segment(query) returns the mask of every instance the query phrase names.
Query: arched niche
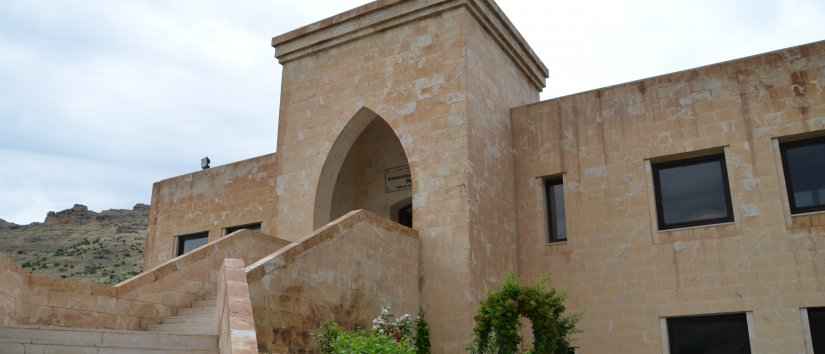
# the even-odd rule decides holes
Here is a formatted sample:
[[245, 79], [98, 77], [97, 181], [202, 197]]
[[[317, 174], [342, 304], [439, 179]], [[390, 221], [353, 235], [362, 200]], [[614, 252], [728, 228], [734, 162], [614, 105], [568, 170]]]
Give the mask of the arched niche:
[[[314, 228], [319, 228], [352, 210], [364, 209], [397, 222], [403, 221], [411, 223], [412, 189], [412, 178], [407, 157], [400, 140], [390, 125], [372, 110], [363, 107], [348, 123], [340, 133], [329, 152], [322, 170], [317, 188], [314, 215]], [[398, 213], [404, 213], [400, 219]]]

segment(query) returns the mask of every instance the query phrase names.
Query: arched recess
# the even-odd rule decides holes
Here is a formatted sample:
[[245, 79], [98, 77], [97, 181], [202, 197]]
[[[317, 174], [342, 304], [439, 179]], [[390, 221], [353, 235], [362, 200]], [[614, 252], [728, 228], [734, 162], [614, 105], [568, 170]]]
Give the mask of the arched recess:
[[[406, 153], [398, 137], [392, 128], [384, 119], [368, 108], [361, 108], [345, 126], [335, 141], [327, 157], [321, 172], [315, 198], [314, 227], [319, 228], [352, 210], [364, 209], [398, 222], [399, 206], [406, 201], [411, 205], [412, 195], [412, 178]], [[403, 211], [408, 213], [410, 208]]]

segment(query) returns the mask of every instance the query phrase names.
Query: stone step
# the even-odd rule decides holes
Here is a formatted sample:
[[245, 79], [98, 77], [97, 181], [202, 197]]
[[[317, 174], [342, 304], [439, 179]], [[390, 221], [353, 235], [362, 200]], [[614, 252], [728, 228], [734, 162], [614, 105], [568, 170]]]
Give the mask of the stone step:
[[178, 312], [177, 316], [186, 315], [194, 315], [210, 313], [210, 314], [215, 312], [215, 307], [191, 307], [189, 308], [183, 308], [178, 310]]
[[164, 320], [161, 324], [177, 324], [181, 323], [186, 324], [199, 324], [214, 323], [217, 319], [213, 314], [208, 316], [196, 317], [171, 317]]
[[0, 354], [46, 353], [85, 354], [136, 354], [140, 353], [153, 354], [167, 353], [196, 354], [207, 354], [218, 353], [218, 340], [216, 335], [195, 335], [158, 333], [139, 331], [123, 331], [59, 328], [51, 327], [44, 328], [38, 327], [0, 327]]
[[192, 307], [179, 310], [177, 315], [165, 319], [160, 323], [148, 326], [148, 331], [158, 333], [217, 335], [216, 301], [213, 297], [207, 299], [194, 302]]
[[209, 299], [196, 301], [193, 303], [192, 307], [215, 307], [216, 305], [216, 299], [212, 298], [214, 299]]

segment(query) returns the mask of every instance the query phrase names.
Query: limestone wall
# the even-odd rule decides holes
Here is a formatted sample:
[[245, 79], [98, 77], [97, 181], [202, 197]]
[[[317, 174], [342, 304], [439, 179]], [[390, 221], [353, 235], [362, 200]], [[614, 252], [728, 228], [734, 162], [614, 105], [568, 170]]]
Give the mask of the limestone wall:
[[275, 191], [276, 154], [270, 154], [161, 181], [153, 184], [152, 203], [149, 219], [149, 232], [145, 247], [144, 268], [148, 269], [175, 257], [175, 236], [208, 231], [210, 241], [223, 237], [225, 228], [253, 223], [262, 223], [262, 233], [275, 234], [273, 218]]
[[[583, 314], [579, 344], [581, 353], [662, 353], [661, 319], [670, 316], [752, 311], [752, 346], [755, 353], [804, 353], [800, 308], [825, 304], [825, 215], [793, 216], [789, 215], [776, 138], [825, 129], [825, 43], [819, 43], [589, 92], [517, 108], [513, 112], [513, 121], [518, 205], [519, 267], [522, 276], [532, 279], [550, 273], [556, 286], [568, 291], [573, 309]], [[731, 224], [674, 231], [657, 231], [649, 159], [712, 148], [724, 149], [737, 222]], [[546, 220], [540, 176], [564, 174], [569, 242], [546, 245]]]
[[312, 334], [325, 322], [333, 320], [347, 327], [369, 328], [383, 306], [390, 306], [398, 313], [417, 313], [419, 306], [419, 240], [416, 232], [361, 209], [348, 214], [301, 240], [247, 267], [247, 278], [251, 296], [259, 347], [261, 351], [277, 353], [309, 353], [313, 345]]
[[[494, 34], [487, 32], [480, 23], [471, 19], [464, 24], [466, 36], [467, 85], [466, 89], [468, 142], [469, 146], [467, 187], [470, 219], [470, 268], [473, 274], [471, 288], [476, 301], [481, 302], [493, 288], [497, 288], [507, 274], [517, 272], [517, 251], [514, 164], [510, 108], [537, 102], [539, 98], [539, 91], [505, 52], [495, 44]], [[465, 316], [472, 317], [476, 311], [469, 311]]]

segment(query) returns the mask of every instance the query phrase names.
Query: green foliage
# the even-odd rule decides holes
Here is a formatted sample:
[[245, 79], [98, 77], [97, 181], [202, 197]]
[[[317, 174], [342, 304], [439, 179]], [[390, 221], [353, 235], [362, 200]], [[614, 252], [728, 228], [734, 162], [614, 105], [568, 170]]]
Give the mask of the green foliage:
[[391, 337], [371, 332], [354, 332], [352, 333], [345, 333], [337, 337], [333, 345], [334, 353], [339, 354], [416, 354], [415, 348], [409, 341], [405, 340], [398, 342]]
[[569, 338], [575, 331], [577, 317], [566, 314], [565, 297], [554, 289], [545, 287], [545, 282], [541, 282], [534, 286], [522, 286], [512, 274], [505, 281], [501, 288], [493, 293], [482, 303], [478, 313], [475, 317], [474, 340], [468, 350], [473, 354], [516, 354], [521, 352], [520, 317], [524, 316], [531, 321], [534, 340], [533, 349], [527, 353], [536, 354], [569, 354], [572, 349]]
[[331, 321], [322, 325], [322, 326], [316, 335], [316, 343], [321, 354], [335, 354], [334, 347], [335, 342], [339, 336], [341, 336], [345, 331], [338, 324], [333, 321]]
[[430, 340], [429, 326], [424, 317], [421, 311], [415, 324], [415, 337], [414, 341], [416, 350], [416, 354], [430, 354], [431, 345]]
[[319, 332], [316, 336], [316, 341], [320, 353], [325, 354], [416, 354], [415, 349], [409, 340], [396, 341], [395, 338], [372, 331], [360, 331], [350, 332], [345, 330], [334, 322], [328, 322], [322, 326]]
[[379, 316], [373, 320], [373, 329], [366, 331], [357, 331], [351, 332], [344, 329], [335, 322], [329, 322], [324, 324], [315, 335], [316, 343], [320, 354], [430, 354], [429, 326], [421, 315], [416, 318], [407, 314], [397, 318], [392, 314], [389, 308], [384, 308]]

